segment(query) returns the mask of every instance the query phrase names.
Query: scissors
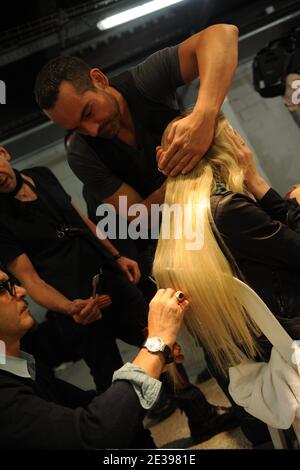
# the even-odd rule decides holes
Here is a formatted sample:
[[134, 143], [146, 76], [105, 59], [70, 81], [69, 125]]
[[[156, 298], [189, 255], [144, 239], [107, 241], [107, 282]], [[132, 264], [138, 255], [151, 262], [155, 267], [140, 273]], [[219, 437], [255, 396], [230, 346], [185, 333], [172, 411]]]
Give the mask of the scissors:
[[100, 293], [99, 290], [102, 291], [102, 289], [99, 289], [99, 286], [102, 280], [103, 275], [103, 271], [100, 267], [99, 269], [99, 273], [92, 277], [92, 297], [94, 298]]

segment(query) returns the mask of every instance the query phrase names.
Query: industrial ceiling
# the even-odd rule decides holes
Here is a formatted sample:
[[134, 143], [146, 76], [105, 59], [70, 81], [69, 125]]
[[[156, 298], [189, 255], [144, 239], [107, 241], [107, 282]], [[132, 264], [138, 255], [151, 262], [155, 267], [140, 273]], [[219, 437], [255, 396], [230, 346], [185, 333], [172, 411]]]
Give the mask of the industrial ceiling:
[[[91, 65], [96, 65], [109, 75], [143, 58], [148, 54], [164, 46], [175, 44], [207, 26], [219, 22], [235, 23], [240, 29], [240, 35], [250, 39], [253, 31], [264, 27], [269, 23], [276, 24], [282, 17], [296, 14], [296, 24], [299, 23], [300, 6], [297, 0], [262, 0], [258, 1], [232, 0], [185, 0], [156, 12], [102, 32], [97, 27], [97, 22], [108, 16], [144, 3], [148, 0], [104, 0], [100, 1], [64, 0], [28, 0], [24, 2], [13, 2], [1, 7], [0, 27], [1, 31], [0, 54], [0, 79], [5, 85], [5, 104], [0, 107], [0, 141], [4, 141], [43, 123], [47, 119], [36, 106], [33, 96], [33, 86], [36, 74], [45, 62], [60, 54], [70, 54], [82, 57]], [[250, 54], [255, 52], [245, 46], [241, 48], [242, 54]]]

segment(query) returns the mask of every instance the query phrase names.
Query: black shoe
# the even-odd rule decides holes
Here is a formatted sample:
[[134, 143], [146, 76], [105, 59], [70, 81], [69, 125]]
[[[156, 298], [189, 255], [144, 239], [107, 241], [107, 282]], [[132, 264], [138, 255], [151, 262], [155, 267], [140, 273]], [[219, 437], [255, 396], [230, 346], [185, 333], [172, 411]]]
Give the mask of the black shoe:
[[203, 393], [196, 386], [190, 385], [188, 388], [176, 393], [176, 397], [178, 401], [178, 406], [187, 416], [192, 439], [194, 443], [202, 442], [221, 432], [226, 431], [235, 427], [239, 426], [239, 422], [233, 412], [232, 408], [229, 408], [217, 406], [208, 403]]
[[241, 428], [244, 434], [251, 443], [255, 447], [262, 445], [271, 441], [271, 437], [268, 428], [266, 424], [254, 417], [244, 412], [241, 418]]
[[220, 433], [237, 427], [240, 425], [239, 421], [236, 417], [231, 407], [227, 408], [210, 405], [214, 410], [214, 412], [210, 418], [204, 420], [198, 421], [194, 419], [189, 419], [189, 424], [191, 435], [192, 440], [194, 444], [203, 442]]

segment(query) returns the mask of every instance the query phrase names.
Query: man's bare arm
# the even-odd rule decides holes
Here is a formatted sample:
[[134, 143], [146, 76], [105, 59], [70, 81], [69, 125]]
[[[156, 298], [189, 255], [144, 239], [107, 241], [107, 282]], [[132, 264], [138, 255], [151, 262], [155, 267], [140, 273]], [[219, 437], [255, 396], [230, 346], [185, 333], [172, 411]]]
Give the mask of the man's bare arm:
[[8, 265], [10, 271], [21, 283], [26, 289], [30, 297], [39, 304], [47, 309], [69, 315], [73, 303], [62, 294], [43, 280], [36, 271], [29, 258], [26, 254], [21, 254]]
[[[144, 199], [130, 186], [123, 182], [119, 189], [109, 197], [105, 198], [103, 202], [113, 205], [119, 214], [119, 200], [120, 196], [127, 196], [127, 208], [137, 203], [142, 204], [146, 207], [149, 216], [148, 220], [150, 223], [151, 207], [152, 204], [161, 204], [164, 202], [165, 194], [165, 183], [159, 188], [152, 193], [146, 198]], [[120, 215], [129, 220], [133, 220], [138, 216], [128, 216], [128, 214], [120, 212]]]
[[179, 58], [181, 73], [184, 82], [187, 84], [199, 76], [201, 85], [199, 91], [197, 101], [194, 108], [194, 112], [204, 107], [215, 115], [217, 114], [222, 104], [231, 84], [238, 61], [238, 28], [233, 25], [220, 24], [211, 26], [189, 38], [180, 44], [179, 49]]
[[99, 233], [97, 233], [97, 229], [95, 224], [86, 216], [73, 205], [74, 208], [90, 230], [98, 239], [101, 244], [114, 256], [118, 256], [117, 262], [122, 270], [131, 282], [138, 283], [141, 277], [141, 273], [138, 264], [135, 260], [128, 258], [120, 254], [118, 250], [114, 246], [105, 236], [99, 237]]
[[166, 152], [159, 152], [159, 167], [164, 170], [164, 174], [174, 176], [181, 172], [185, 174], [192, 170], [204, 155], [211, 144], [214, 133], [215, 120], [231, 84], [238, 61], [238, 27], [231, 25], [220, 24], [209, 27], [180, 44], [179, 49], [179, 59], [182, 78], [187, 83], [198, 77], [200, 78], [200, 87], [198, 97], [192, 113], [188, 116], [173, 124], [170, 134], [170, 146]]
[[96, 320], [100, 317], [99, 304], [98, 299], [86, 299], [88, 300], [78, 299], [72, 301], [67, 298], [61, 293], [53, 287], [47, 283], [39, 276], [29, 258], [24, 252], [8, 264], [8, 267], [10, 271], [21, 283], [26, 289], [29, 295], [33, 300], [46, 309], [74, 317], [75, 321], [85, 324]]

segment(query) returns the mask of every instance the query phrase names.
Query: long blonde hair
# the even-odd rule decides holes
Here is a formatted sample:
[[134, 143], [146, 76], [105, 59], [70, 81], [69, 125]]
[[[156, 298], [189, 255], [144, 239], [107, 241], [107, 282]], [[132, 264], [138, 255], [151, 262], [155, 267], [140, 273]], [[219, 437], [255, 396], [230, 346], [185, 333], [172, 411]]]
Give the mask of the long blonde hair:
[[[187, 221], [194, 230], [197, 225], [196, 220], [200, 208], [203, 219], [203, 245], [201, 249], [193, 250], [186, 249], [187, 240], [183, 232], [180, 240], [173, 236], [175, 219], [172, 213], [170, 217], [170, 239], [164, 239], [160, 235], [153, 266], [153, 274], [160, 288], [172, 287], [187, 294], [190, 306], [185, 318], [186, 327], [211, 355], [218, 370], [225, 373], [229, 366], [239, 364], [246, 357], [255, 358], [259, 350], [255, 340], [259, 332], [235, 296], [232, 262], [228, 261], [231, 257], [214, 222], [212, 215], [210, 198], [219, 181], [223, 182], [227, 190], [240, 193], [246, 193], [244, 186], [244, 173], [236, 160], [227, 134], [228, 122], [221, 113], [217, 120], [213, 143], [209, 150], [193, 171], [186, 175], [168, 178], [164, 203], [171, 207], [175, 203], [183, 206], [189, 203], [193, 209], [183, 215], [183, 225]], [[162, 147], [167, 148], [167, 139], [171, 123], [163, 134]], [[165, 220], [163, 214], [162, 227]]]

